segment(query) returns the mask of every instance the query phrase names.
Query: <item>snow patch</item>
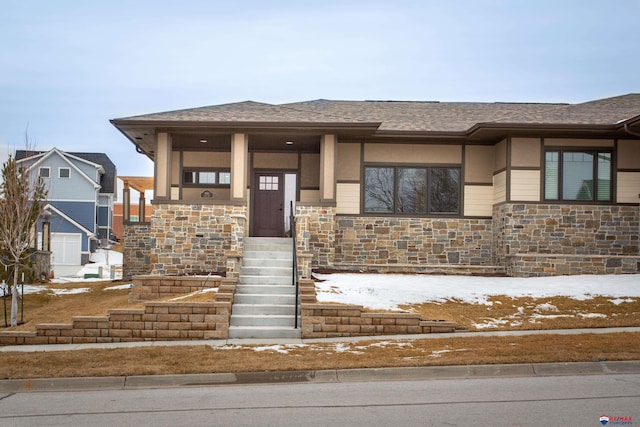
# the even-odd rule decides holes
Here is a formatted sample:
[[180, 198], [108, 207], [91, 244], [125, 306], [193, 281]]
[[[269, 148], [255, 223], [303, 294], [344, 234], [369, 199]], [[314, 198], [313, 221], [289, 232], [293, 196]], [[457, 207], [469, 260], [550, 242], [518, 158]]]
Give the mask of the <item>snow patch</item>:
[[319, 302], [332, 302], [361, 305], [370, 309], [399, 310], [399, 305], [456, 300], [469, 303], [489, 305], [489, 298], [500, 295], [513, 298], [531, 297], [536, 298], [549, 298], [557, 296], [564, 296], [578, 300], [587, 300], [597, 296], [606, 296], [614, 298], [640, 297], [640, 276], [632, 274], [622, 275], [589, 275], [524, 278], [502, 277], [449, 276], [398, 274], [366, 274], [341, 273], [337, 274], [315, 274], [314, 277], [322, 281], [316, 282], [317, 298]]

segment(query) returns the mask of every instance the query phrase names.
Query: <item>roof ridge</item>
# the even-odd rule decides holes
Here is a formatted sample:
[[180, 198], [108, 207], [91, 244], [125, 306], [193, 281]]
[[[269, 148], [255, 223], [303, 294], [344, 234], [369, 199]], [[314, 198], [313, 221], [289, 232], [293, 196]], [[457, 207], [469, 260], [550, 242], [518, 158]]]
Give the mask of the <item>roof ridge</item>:
[[[505, 115], [501, 117], [497, 117], [490, 121], [485, 123], [495, 123], [500, 122], [507, 119], [513, 118], [515, 119], [519, 117], [522, 117], [526, 114], [520, 113], [511, 113]], [[542, 103], [538, 103], [530, 104], [526, 103], [524, 104], [515, 104], [518, 105], [542, 105], [555, 106], [554, 111], [560, 110], [561, 109], [565, 109], [570, 106], [576, 104], [568, 104]], [[512, 123], [518, 123], [516, 120]]]
[[[323, 112], [318, 112], [311, 109], [306, 109], [294, 108], [289, 105], [291, 104], [275, 104], [289, 110], [306, 113], [310, 113], [324, 117], [343, 120], [345, 119], [352, 120], [360, 122], [365, 122], [365, 120], [348, 116], [341, 116], [330, 114]], [[318, 101], [325, 101], [334, 102], [334, 101], [322, 99]], [[308, 102], [314, 102], [319, 100], [315, 100], [313, 101], [305, 101]]]

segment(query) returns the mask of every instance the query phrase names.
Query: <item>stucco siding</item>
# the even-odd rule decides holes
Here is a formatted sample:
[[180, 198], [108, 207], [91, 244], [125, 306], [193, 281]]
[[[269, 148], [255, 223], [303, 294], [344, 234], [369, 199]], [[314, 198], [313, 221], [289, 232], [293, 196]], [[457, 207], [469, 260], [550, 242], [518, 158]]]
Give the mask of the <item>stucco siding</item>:
[[617, 203], [640, 203], [640, 172], [617, 172]]
[[494, 198], [494, 190], [493, 186], [487, 185], [479, 186], [481, 185], [464, 185], [464, 216], [482, 216], [491, 217], [493, 204], [492, 202]]
[[640, 169], [640, 140], [618, 140], [618, 146], [617, 167], [620, 169]]
[[337, 183], [337, 198], [336, 214], [360, 214], [360, 184], [354, 183]]
[[494, 172], [501, 170], [506, 168], [507, 164], [507, 143], [505, 139], [495, 145], [494, 150]]
[[221, 168], [230, 168], [231, 162], [231, 152], [217, 152], [185, 151], [183, 154], [183, 167], [198, 167]]
[[494, 171], [494, 146], [474, 146], [470, 145], [465, 147], [465, 164], [464, 179], [465, 183], [492, 183], [492, 175]]
[[511, 170], [510, 195], [511, 201], [540, 201], [540, 171], [536, 170]]
[[319, 188], [320, 182], [320, 155], [313, 153], [304, 153], [301, 155], [300, 176], [300, 188]]
[[337, 180], [360, 180], [361, 166], [361, 145], [358, 143], [339, 143], [338, 146], [337, 169]]
[[318, 190], [300, 190], [300, 202], [303, 203], [318, 203], [320, 200], [320, 191]]
[[298, 169], [298, 157], [297, 153], [253, 153], [253, 167], [257, 169], [273, 169], [277, 170], [282, 169], [287, 169], [294, 170]]
[[541, 146], [539, 138], [511, 138], [511, 165], [518, 167], [539, 167], [541, 158]]
[[462, 145], [418, 144], [374, 144], [370, 143], [365, 145], [365, 149], [364, 158], [365, 162], [380, 163], [401, 163], [414, 164], [418, 163], [431, 164], [460, 164], [462, 160]]

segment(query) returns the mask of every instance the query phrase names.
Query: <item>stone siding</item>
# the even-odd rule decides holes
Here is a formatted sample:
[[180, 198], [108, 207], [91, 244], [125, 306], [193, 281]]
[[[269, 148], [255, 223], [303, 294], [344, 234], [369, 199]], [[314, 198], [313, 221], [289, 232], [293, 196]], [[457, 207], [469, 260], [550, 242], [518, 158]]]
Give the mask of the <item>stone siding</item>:
[[72, 324], [37, 324], [35, 332], [17, 331], [0, 332], [0, 345], [62, 344], [149, 341], [228, 339], [228, 333], [231, 302], [148, 302], [143, 309], [110, 309], [108, 316], [77, 316], [72, 318]]
[[507, 267], [507, 274], [515, 276], [532, 276], [576, 274], [638, 273], [638, 262], [640, 262], [639, 235], [640, 213], [638, 206], [602, 205], [524, 204], [503, 204], [493, 207], [493, 224], [494, 258], [496, 263]]
[[151, 273], [150, 257], [151, 239], [149, 223], [130, 223], [124, 225], [123, 250], [123, 278], [129, 278], [136, 275], [147, 274]]
[[246, 218], [246, 206], [224, 205], [155, 204], [151, 219], [150, 238], [150, 254], [151, 274], [174, 275], [215, 272], [220, 273], [226, 272], [226, 257], [228, 253], [243, 253], [244, 222], [240, 218]]
[[427, 266], [492, 265], [492, 239], [491, 220], [485, 219], [437, 218], [359, 217], [338, 217], [336, 225], [336, 238], [335, 263], [343, 265], [382, 266], [390, 266], [397, 265], [417, 268]]
[[296, 243], [298, 248], [298, 254], [304, 266], [300, 269], [301, 276], [306, 278], [310, 277], [310, 269], [320, 267], [328, 267], [333, 265], [337, 245], [335, 233], [336, 216], [334, 207], [297, 205], [296, 208], [296, 215], [298, 239]]

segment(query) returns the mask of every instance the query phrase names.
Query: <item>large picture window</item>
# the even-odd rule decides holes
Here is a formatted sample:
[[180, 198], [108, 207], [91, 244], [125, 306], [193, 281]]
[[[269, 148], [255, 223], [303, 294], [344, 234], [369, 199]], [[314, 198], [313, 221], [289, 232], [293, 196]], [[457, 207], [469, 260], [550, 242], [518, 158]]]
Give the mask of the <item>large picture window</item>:
[[403, 167], [389, 166], [379, 167], [365, 166], [364, 187], [364, 213], [414, 214], [432, 214], [437, 215], [460, 214], [460, 169], [448, 167]]
[[189, 187], [189, 186], [212, 187], [226, 187], [230, 186], [230, 171], [205, 169], [200, 170], [196, 169], [183, 169], [183, 185]]
[[612, 201], [612, 153], [604, 151], [578, 151], [559, 150], [545, 152], [544, 200], [585, 201]]

